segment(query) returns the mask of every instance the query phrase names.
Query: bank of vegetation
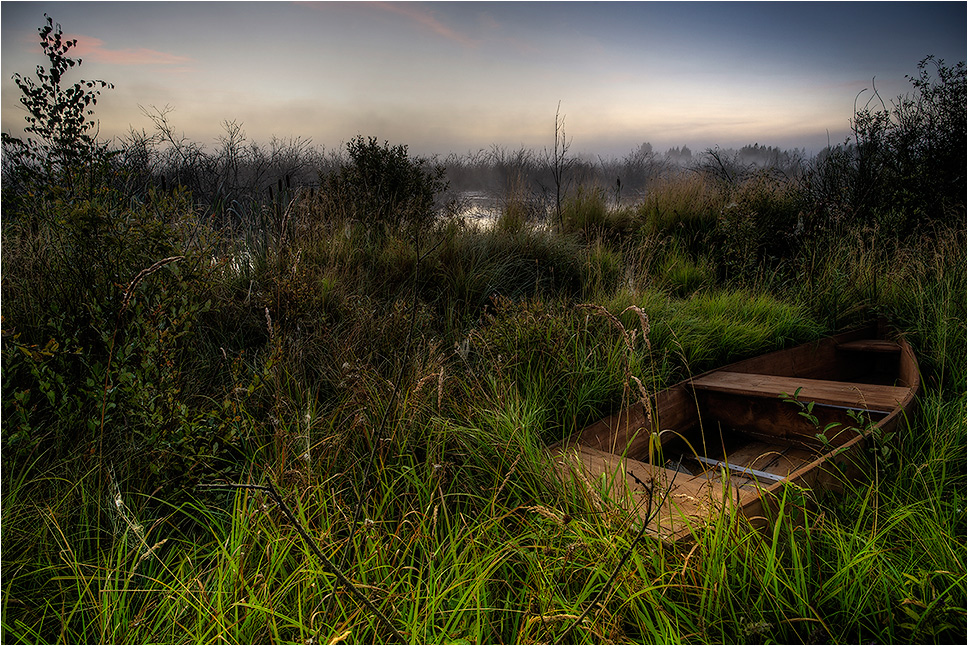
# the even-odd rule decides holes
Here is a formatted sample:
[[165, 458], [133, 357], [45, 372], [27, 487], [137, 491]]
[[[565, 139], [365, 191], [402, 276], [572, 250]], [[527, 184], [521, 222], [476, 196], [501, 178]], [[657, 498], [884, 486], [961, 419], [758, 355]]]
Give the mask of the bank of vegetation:
[[[157, 130], [108, 147], [92, 137], [98, 81], [68, 86], [71, 46], [50, 21], [40, 32], [51, 66], [35, 80], [17, 76], [30, 117], [27, 141], [4, 136], [2, 259], [2, 636], [3, 642], [423, 642], [816, 643], [839, 642], [954, 642], [966, 636], [966, 404], [965, 67], [923, 60], [908, 96], [857, 110], [851, 140], [783, 170], [713, 149], [689, 166], [643, 171], [640, 194], [621, 200], [622, 177], [579, 177], [560, 157], [561, 203], [525, 173], [505, 173], [502, 216], [489, 228], [463, 221], [449, 199], [447, 169], [368, 136], [354, 139], [338, 155], [320, 156], [300, 140], [252, 147], [233, 123], [215, 155], [174, 136], [165, 112], [155, 113]], [[788, 489], [771, 530], [759, 533], [739, 518], [719, 518], [682, 551], [639, 536], [639, 521], [589, 483], [559, 482], [545, 447], [647, 392], [730, 361], [819, 337], [882, 316], [911, 341], [921, 361], [924, 385], [917, 410], [870, 460], [871, 480], [846, 484], [842, 495]]]

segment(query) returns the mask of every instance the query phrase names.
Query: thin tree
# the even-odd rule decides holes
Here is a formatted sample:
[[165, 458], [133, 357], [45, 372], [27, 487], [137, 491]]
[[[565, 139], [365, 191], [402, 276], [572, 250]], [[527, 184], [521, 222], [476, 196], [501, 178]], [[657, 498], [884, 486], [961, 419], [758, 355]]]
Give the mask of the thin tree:
[[562, 225], [562, 205], [564, 173], [571, 164], [571, 160], [567, 160], [567, 155], [571, 142], [567, 140], [564, 127], [564, 117], [560, 113], [560, 100], [555, 115], [555, 136], [552, 160], [552, 170], [556, 193], [556, 218], [559, 229]]
[[60, 25], [56, 23], [45, 13], [46, 24], [38, 29], [40, 45], [49, 62], [49, 68], [39, 64], [36, 68], [36, 80], [17, 73], [12, 78], [21, 92], [20, 103], [27, 109], [25, 133], [29, 136], [26, 141], [2, 133], [4, 154], [23, 176], [33, 176], [42, 183], [65, 184], [72, 192], [78, 172], [106, 155], [96, 141], [97, 123], [93, 117], [93, 110], [102, 89], [112, 89], [114, 85], [100, 80], [81, 80], [69, 86], [64, 78], [70, 70], [83, 62], [68, 55], [77, 44], [77, 39], [65, 39]]

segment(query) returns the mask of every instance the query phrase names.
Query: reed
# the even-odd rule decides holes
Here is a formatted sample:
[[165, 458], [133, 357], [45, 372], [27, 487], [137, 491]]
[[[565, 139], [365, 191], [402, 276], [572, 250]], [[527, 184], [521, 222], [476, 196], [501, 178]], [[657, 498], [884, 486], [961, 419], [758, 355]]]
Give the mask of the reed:
[[[939, 642], [964, 636], [964, 268], [963, 231], [956, 227], [924, 240], [895, 241], [886, 255], [859, 229], [834, 248], [809, 248], [786, 259], [778, 272], [768, 261], [742, 279], [721, 272], [720, 256], [695, 254], [675, 232], [581, 238], [534, 226], [484, 230], [444, 222], [416, 239], [399, 232], [372, 236], [358, 223], [340, 227], [295, 217], [284, 239], [239, 238], [231, 244], [254, 261], [235, 267], [198, 255], [208, 234], [198, 227], [170, 228], [165, 254], [127, 258], [129, 271], [112, 301], [124, 314], [109, 377], [118, 389], [104, 391], [107, 344], [96, 353], [67, 339], [103, 319], [57, 319], [60, 328], [37, 326], [50, 285], [40, 268], [73, 259], [48, 228], [4, 221], [4, 299], [3, 641], [380, 642], [396, 638], [318, 558], [319, 549], [407, 642], [551, 642], [564, 634], [578, 642], [846, 641]], [[768, 534], [728, 516], [697, 532], [684, 554], [641, 535], [642, 526], [601, 482], [557, 480], [546, 446], [690, 373], [815, 337], [875, 313], [886, 315], [913, 340], [927, 372], [920, 409], [878, 464], [878, 479], [835, 497], [792, 489], [785, 491]], [[134, 428], [136, 442], [116, 445], [115, 503], [105, 507], [98, 461], [56, 442], [80, 412], [111, 436]], [[270, 476], [293, 516], [287, 516], [262, 490], [215, 491], [195, 484], [256, 484]], [[151, 456], [160, 473], [141, 478], [134, 456]], [[151, 271], [156, 258], [186, 257]]]

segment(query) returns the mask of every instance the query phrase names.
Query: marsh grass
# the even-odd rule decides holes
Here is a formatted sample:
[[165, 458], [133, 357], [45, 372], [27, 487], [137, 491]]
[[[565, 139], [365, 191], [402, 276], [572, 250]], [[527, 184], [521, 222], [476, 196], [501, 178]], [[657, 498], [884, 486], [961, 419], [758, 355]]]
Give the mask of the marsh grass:
[[726, 204], [726, 196], [716, 187], [715, 182], [701, 174], [689, 173], [674, 177], [664, 178], [654, 184], [638, 207], [639, 215], [643, 219], [645, 232], [662, 235], [673, 235], [683, 241], [690, 253], [697, 253], [708, 234], [714, 230], [719, 216]]
[[[964, 64], [951, 69], [929, 57], [912, 83], [918, 96], [854, 114], [854, 143], [826, 150], [804, 169], [744, 167], [741, 156], [710, 149], [691, 170], [658, 163], [647, 144], [620, 165], [584, 161], [496, 149], [468, 161], [506, 194], [502, 214], [489, 230], [456, 219], [441, 166], [374, 138], [358, 137], [325, 160], [302, 140], [247, 147], [242, 127], [231, 121], [216, 156], [176, 136], [164, 110], [150, 114], [156, 135], [133, 134], [116, 156], [86, 132], [96, 122], [68, 106], [67, 117], [86, 124], [70, 138], [26, 147], [5, 135], [2, 303], [2, 642], [226, 643], [531, 642], [701, 643], [952, 642], [966, 639], [966, 267], [964, 213]], [[924, 369], [919, 406], [893, 435], [872, 437], [868, 481], [844, 483], [840, 495], [784, 487], [760, 527], [729, 513], [695, 525], [684, 550], [648, 538], [649, 527], [609, 479], [561, 478], [547, 446], [689, 374], [839, 330], [881, 315], [912, 341]], [[47, 81], [73, 65], [66, 46], [51, 53], [52, 75], [39, 68], [40, 96], [61, 96]], [[33, 172], [54, 158], [69, 161], [47, 176]], [[555, 187], [556, 222], [548, 223], [551, 179]], [[622, 177], [639, 198], [621, 204]], [[601, 180], [617, 176], [614, 206]], [[49, 121], [51, 106], [35, 102], [34, 116]], [[78, 87], [85, 106], [97, 96]]]
[[[3, 640], [15, 642], [383, 642], [393, 637], [323, 566], [301, 538], [299, 525], [408, 642], [552, 642], [569, 629], [575, 642], [940, 642], [965, 636], [965, 260], [963, 228], [940, 229], [922, 240], [892, 240], [885, 231], [843, 230], [839, 239], [818, 239], [774, 262], [758, 250], [747, 273], [735, 274], [730, 256], [710, 244], [730, 195], [699, 174], [655, 186], [634, 217], [607, 209], [593, 191], [564, 206], [566, 232], [534, 225], [524, 203], [511, 207], [505, 224], [484, 230], [450, 220], [421, 232], [371, 231], [362, 221], [313, 220], [313, 204], [293, 197], [278, 220], [234, 238], [219, 237], [187, 212], [180, 226], [131, 228], [110, 239], [126, 268], [113, 284], [106, 278], [110, 257], [97, 259], [105, 309], [77, 307], [68, 318], [48, 308], [76, 251], [49, 221], [4, 220]], [[650, 392], [717, 365], [818, 337], [876, 314], [886, 316], [913, 341], [926, 375], [919, 410], [872, 461], [877, 477], [834, 497], [787, 487], [775, 506], [767, 532], [729, 515], [697, 530], [684, 552], [639, 536], [638, 519], [599, 482], [560, 481], [545, 447]], [[137, 438], [117, 445], [113, 495], [89, 452], [95, 432], [74, 446], [64, 438], [101, 409], [109, 342], [90, 331], [111, 332], [119, 310], [125, 315], [104, 428], [111, 438]], [[197, 483], [257, 484], [274, 481], [298, 519], [295, 526], [263, 492], [195, 489]], [[793, 203], [786, 191], [764, 182], [746, 187], [750, 214]], [[183, 251], [188, 258], [152, 272], [124, 307], [124, 290], [143, 269]], [[144, 218], [184, 203], [165, 196], [138, 208]], [[70, 342], [80, 332], [96, 344]]]

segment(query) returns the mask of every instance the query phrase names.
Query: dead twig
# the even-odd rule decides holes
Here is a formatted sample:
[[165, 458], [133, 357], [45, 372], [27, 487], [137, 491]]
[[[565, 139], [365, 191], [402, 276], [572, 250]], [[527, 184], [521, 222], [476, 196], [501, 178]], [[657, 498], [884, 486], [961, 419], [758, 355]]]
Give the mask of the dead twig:
[[629, 558], [651, 522], [664, 504], [674, 486], [675, 480], [679, 472], [678, 465], [676, 471], [657, 508], [653, 512], [653, 496], [650, 489], [646, 511], [646, 517], [636, 535], [609, 577], [591, 602], [581, 614], [571, 622], [565, 631], [553, 643], [558, 644], [569, 643], [568, 639], [573, 631], [587, 616], [596, 605], [604, 594], [610, 587]]
[[398, 642], [406, 641], [385, 615], [359, 590], [357, 586], [332, 563], [318, 547], [279, 493], [270, 479], [267, 479], [267, 485], [260, 485], [229, 483], [225, 484], [199, 484], [198, 488], [213, 489], [241, 489], [259, 491], [269, 494], [273, 500], [300, 535], [306, 545], [324, 565], [326, 569], [362, 603], [384, 626]]

